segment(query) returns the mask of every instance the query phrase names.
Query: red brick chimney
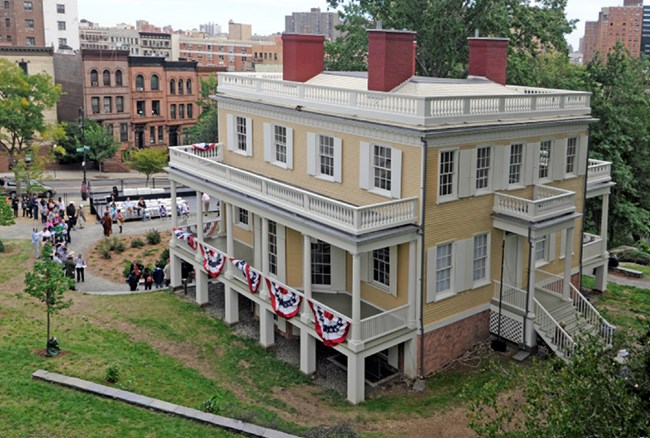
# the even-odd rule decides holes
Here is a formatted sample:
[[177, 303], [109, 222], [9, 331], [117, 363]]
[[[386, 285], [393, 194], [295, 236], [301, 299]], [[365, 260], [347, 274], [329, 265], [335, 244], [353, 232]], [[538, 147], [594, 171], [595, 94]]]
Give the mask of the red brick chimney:
[[415, 32], [377, 29], [369, 29], [368, 34], [368, 91], [390, 91], [414, 75], [415, 71], [415, 47], [414, 40]]
[[508, 45], [509, 40], [506, 38], [477, 38], [468, 38], [469, 48], [469, 68], [468, 75], [473, 76], [484, 77], [494, 82], [504, 85], [506, 84], [507, 57]]
[[283, 79], [288, 81], [305, 82], [319, 74], [324, 70], [324, 41], [325, 37], [322, 35], [310, 35], [302, 34], [282, 33], [283, 57]]

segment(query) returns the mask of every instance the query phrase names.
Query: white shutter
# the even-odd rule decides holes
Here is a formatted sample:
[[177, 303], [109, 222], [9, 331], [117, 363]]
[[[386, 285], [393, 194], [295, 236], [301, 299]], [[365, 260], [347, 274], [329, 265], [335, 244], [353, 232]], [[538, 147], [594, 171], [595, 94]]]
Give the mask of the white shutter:
[[391, 150], [391, 196], [394, 198], [401, 198], [401, 185], [402, 155], [402, 151], [393, 147]]
[[273, 125], [269, 123], [263, 123], [263, 133], [264, 139], [263, 137], [264, 149], [264, 160], [267, 162], [273, 162], [273, 139], [274, 141], [273, 134]]
[[331, 280], [332, 281], [331, 286], [334, 291], [346, 291], [346, 277], [347, 255], [345, 251], [338, 247], [331, 245], [331, 267], [332, 271]]
[[[476, 191], [476, 179], [477, 161], [477, 157], [478, 153], [476, 148], [472, 148], [474, 149], [469, 150], [470, 154], [469, 163], [468, 162], [470, 168], [469, 171], [469, 181], [468, 185], [469, 189], [469, 194], [474, 195]], [[463, 165], [462, 161], [459, 165]]]
[[227, 114], [226, 119], [227, 117], [227, 149], [231, 151], [235, 150], [235, 134], [236, 130], [235, 121], [235, 117], [231, 114]]
[[554, 141], [551, 150], [551, 176], [553, 180], [561, 180], [565, 177], [566, 165], [567, 148], [568, 138], [563, 139]]
[[286, 129], [286, 164], [288, 169], [293, 169], [293, 129], [288, 127]]
[[550, 233], [548, 236], [548, 244], [549, 246], [548, 251], [549, 256], [548, 257], [548, 261], [551, 262], [557, 259], [557, 250], [556, 252], [557, 244], [557, 233]]
[[577, 151], [577, 158], [576, 156], [577, 163], [577, 167], [578, 175], [585, 175], [587, 170], [586, 166], [587, 164], [588, 144], [588, 140], [589, 140], [588, 136], [580, 136]]
[[316, 148], [316, 134], [312, 133], [307, 133], [307, 170], [309, 175], [316, 175], [316, 159], [317, 155]]
[[277, 242], [277, 257], [278, 261], [277, 266], [277, 277], [281, 282], [286, 283], [286, 262], [287, 264], [286, 255], [286, 231], [283, 225], [276, 224]]
[[468, 247], [471, 249], [472, 245], [471, 241], [467, 240], [457, 240], [452, 247], [452, 257], [453, 288], [453, 292], [459, 292], [468, 289], [471, 285], [471, 278], [467, 274], [468, 264], [471, 265], [472, 257], [467, 257]]
[[370, 259], [372, 256], [372, 252], [364, 252], [366, 253], [361, 253], [360, 258], [360, 273], [361, 281], [368, 282], [370, 281], [369, 272]]
[[246, 155], [248, 156], [252, 156], [253, 154], [253, 128], [252, 119], [250, 118], [246, 118]]
[[471, 167], [470, 162], [472, 158], [472, 150], [461, 150], [456, 155], [458, 162], [456, 164], [458, 171], [458, 197], [466, 197], [470, 196], [471, 192], [470, 180], [471, 178]]
[[427, 290], [426, 299], [427, 303], [434, 301], [436, 296], [435, 288], [436, 282], [436, 247], [434, 246], [427, 250], [426, 259], [426, 274], [427, 282], [426, 286]]
[[491, 165], [492, 165], [492, 172], [491, 176], [492, 182], [492, 188], [494, 191], [504, 189], [507, 185], [507, 170], [509, 167], [506, 160], [508, 156], [506, 150], [509, 146], [500, 146], [493, 146], [493, 154], [494, 154]]
[[567, 231], [568, 230], [565, 229], [561, 230], [561, 232], [560, 237], [561, 235], [560, 242], [560, 257], [563, 258], [566, 256], [566, 250], [565, 252]]
[[[262, 223], [261, 217], [258, 216], [249, 211], [249, 223], [251, 223], [253, 227], [254, 263], [253, 261], [255, 267], [262, 267], [262, 259], [261, 250], [262, 248], [261, 239], [268, 239], [268, 236], [262, 236]], [[266, 270], [266, 267], [262, 268]]]
[[526, 187], [532, 184], [536, 184], [538, 179], [539, 173], [539, 149], [540, 143], [538, 142], [536, 143], [532, 143], [524, 144], [525, 152], [525, 157], [522, 170], [523, 174], [523, 182]]
[[342, 169], [343, 165], [342, 160], [342, 139], [334, 137], [334, 181], [341, 182], [342, 178]]
[[389, 250], [390, 272], [389, 276], [390, 292], [393, 296], [397, 296], [398, 268], [398, 245], [392, 245]]
[[361, 188], [366, 190], [370, 188], [370, 178], [369, 174], [372, 166], [372, 158], [370, 154], [370, 144], [367, 142], [360, 142], [360, 147], [359, 170], [360, 179], [359, 183]]

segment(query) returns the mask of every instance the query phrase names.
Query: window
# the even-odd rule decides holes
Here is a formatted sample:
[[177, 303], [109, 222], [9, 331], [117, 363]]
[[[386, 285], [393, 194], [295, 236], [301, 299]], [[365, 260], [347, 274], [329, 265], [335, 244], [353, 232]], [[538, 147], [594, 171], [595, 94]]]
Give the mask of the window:
[[544, 236], [543, 238], [536, 241], [535, 254], [535, 262], [542, 262], [547, 260], [548, 249], [547, 244], [548, 236]]
[[11, 35], [7, 35], [6, 37], [6, 41], [8, 42], [12, 42], [12, 37]]
[[192, 117], [193, 119], [193, 105], [191, 104], [187, 104], [187, 118], [191, 119]]
[[176, 119], [176, 104], [171, 104], [170, 107], [170, 118], [172, 119]]
[[509, 184], [522, 184], [522, 175], [523, 153], [523, 144], [512, 144], [510, 148], [509, 175]]
[[334, 175], [334, 137], [323, 135], [318, 135], [318, 159], [319, 171], [321, 175], [333, 177]]
[[107, 114], [112, 112], [112, 98], [107, 96], [103, 98], [104, 113], [106, 113]]
[[118, 86], [122, 86], [123, 84], [123, 77], [122, 72], [121, 70], [117, 70], [115, 73], [115, 85]]
[[388, 247], [383, 248], [372, 251], [372, 274], [371, 281], [373, 283], [387, 287], [391, 287], [390, 274], [390, 248]]
[[146, 113], [145, 111], [146, 111], [145, 101], [144, 101], [141, 100], [136, 102], [136, 109], [138, 117], [145, 117]]
[[249, 211], [245, 209], [237, 207], [236, 209], [235, 224], [242, 228], [246, 229], [250, 229], [249, 218]]
[[106, 125], [105, 126], [105, 131], [107, 135], [113, 136], [114, 128], [113, 124], [108, 124]]
[[120, 126], [120, 141], [123, 142], [128, 142], [128, 123], [121, 123]]
[[156, 131], [155, 127], [150, 127], [149, 132], [150, 130], [149, 134], [150, 144], [155, 144], [156, 140]]
[[247, 151], [247, 127], [246, 118], [237, 116], [236, 119], [236, 136], [237, 134], [236, 143], [237, 149], [240, 151]]
[[120, 113], [124, 112], [124, 97], [122, 96], [117, 96], [116, 99], [116, 112]]
[[178, 94], [181, 95], [182, 95], [184, 91], [184, 86], [183, 81], [184, 80], [180, 79], [178, 81]]
[[476, 190], [489, 189], [490, 164], [491, 154], [491, 147], [478, 147], [477, 150], [476, 173]]
[[160, 114], [160, 101], [158, 100], [153, 100], [152, 103], [152, 115], [155, 116], [159, 116]]
[[28, 62], [22, 61], [21, 60], [18, 64], [19, 68], [23, 71], [24, 74], [28, 74]]
[[11, 26], [11, 22], [10, 18], [5, 18], [5, 25], [7, 28]]
[[287, 164], [287, 128], [283, 126], [273, 125], [274, 130], [273, 139], [274, 158], [276, 162], [283, 163]]
[[539, 156], [539, 179], [547, 179], [549, 176], [549, 169], [551, 158], [551, 140], [545, 140], [540, 143]]
[[28, 11], [32, 11], [33, 9], [33, 3], [30, 1], [24, 1], [24, 10]]
[[567, 144], [566, 167], [566, 174], [574, 174], [576, 169], [575, 164], [576, 164], [577, 148], [577, 138], [573, 137], [568, 139]]
[[378, 145], [373, 145], [373, 187], [382, 190], [391, 191], [392, 168], [391, 165], [391, 154], [392, 148]]
[[452, 259], [452, 242], [437, 246], [436, 251], [436, 284], [435, 289], [436, 293], [451, 291]]
[[192, 85], [191, 80], [188, 79], [186, 82], [186, 94], [191, 95], [192, 93]]
[[9, 0], [4, 0], [4, 9], [10, 9], [10, 4]]
[[278, 271], [278, 257], [277, 226], [276, 222], [269, 220], [268, 223], [268, 270], [270, 274], [277, 275]]
[[58, 38], [58, 46], [59, 48], [67, 46], [67, 38]]
[[26, 46], [35, 46], [36, 44], [36, 42], [35, 37], [26, 37]]
[[65, 5], [63, 4], [57, 4], [57, 13], [64, 14], [65, 12]]
[[144, 91], [144, 77], [141, 75], [137, 75], [135, 79], [136, 91]]
[[330, 285], [332, 281], [331, 256], [331, 248], [330, 244], [320, 241], [316, 243], [311, 243], [311, 276], [312, 284], [319, 285]]
[[90, 71], [90, 76], [91, 86], [93, 87], [97, 87], [98, 85], [98, 74], [97, 70], [94, 70], [94, 69]]
[[454, 184], [456, 168], [455, 167], [455, 157], [456, 151], [442, 151], [440, 154], [440, 162], [439, 169], [440, 167], [439, 180], [439, 197], [455, 196], [455, 182]]
[[103, 85], [106, 86], [110, 86], [111, 84], [111, 78], [110, 71], [108, 70], [104, 70], [103, 75]]
[[158, 126], [158, 142], [159, 144], [164, 143], [164, 127], [162, 126]]
[[34, 20], [32, 19], [27, 19], [26, 18], [25, 23], [26, 28], [33, 29], [35, 27]]
[[66, 22], [64, 21], [57, 21], [58, 30], [62, 30], [60, 31], [66, 30]]
[[473, 264], [473, 281], [476, 283], [487, 279], [487, 263], [489, 251], [488, 240], [488, 232], [474, 237]]
[[176, 84], [175, 80], [172, 79], [169, 84], [169, 89], [170, 95], [175, 95], [176, 93]]
[[151, 90], [159, 90], [159, 77], [156, 75], [152, 75], [150, 82]]
[[99, 97], [92, 97], [91, 100], [91, 105], [92, 113], [94, 114], [98, 114], [99, 112]]
[[185, 118], [185, 105], [183, 104], [179, 104], [178, 106], [178, 110], [179, 118]]

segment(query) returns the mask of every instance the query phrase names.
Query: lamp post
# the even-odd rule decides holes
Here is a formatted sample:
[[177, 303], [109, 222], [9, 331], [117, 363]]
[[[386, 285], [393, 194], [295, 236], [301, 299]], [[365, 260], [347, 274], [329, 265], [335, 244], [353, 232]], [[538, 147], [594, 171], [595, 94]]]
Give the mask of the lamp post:
[[79, 125], [81, 129], [83, 156], [82, 169], [83, 167], [83, 184], [85, 185], [87, 184], [86, 171], [86, 157], [85, 134], [85, 129], [84, 125], [85, 113], [83, 107], [79, 107]]

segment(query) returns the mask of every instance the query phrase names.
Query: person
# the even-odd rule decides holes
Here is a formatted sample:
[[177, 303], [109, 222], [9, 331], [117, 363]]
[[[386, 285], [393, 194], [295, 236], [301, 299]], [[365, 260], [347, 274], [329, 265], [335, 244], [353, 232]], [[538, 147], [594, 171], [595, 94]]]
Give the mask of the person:
[[86, 220], [83, 209], [83, 204], [80, 204], [79, 208], [77, 210], [77, 220], [79, 224], [79, 228], [82, 229], [84, 228], [84, 224], [86, 221]]
[[126, 209], [126, 213], [129, 217], [133, 217], [134, 215], [134, 208], [133, 203], [130, 199], [130, 197], [127, 197], [125, 201], [123, 203], [124, 208]]
[[209, 211], [210, 203], [210, 196], [206, 193], [204, 192], [202, 196], [203, 210], [204, 216], [207, 216]]
[[[70, 278], [74, 280], [76, 267], [74, 260], [73, 261], [74, 254], [75, 253], [71, 252], [67, 254], [67, 257], [64, 263], [65, 275], [69, 278]], [[76, 289], [73, 285], [70, 289], [74, 290]]]
[[187, 223], [188, 220], [190, 215], [189, 206], [187, 202], [188, 201], [183, 201], [178, 207], [179, 213], [182, 218], [182, 223]]
[[167, 286], [171, 285], [170, 284], [170, 260], [168, 257], [166, 260], [166, 263], [163, 269], [163, 273], [165, 284]]
[[122, 213], [120, 209], [118, 209], [117, 212], [117, 221], [119, 228], [119, 233], [121, 234], [123, 231], [123, 227], [125, 220], [124, 214]]
[[151, 290], [152, 288], [153, 280], [154, 282], [151, 270], [147, 267], [146, 267], [143, 272], [144, 284], [144, 290]]
[[111, 197], [112, 195], [112, 200], [113, 202], [116, 201], [119, 194], [118, 190], [116, 186], [113, 186], [112, 188]]
[[85, 282], [85, 273], [86, 263], [82, 255], [83, 254], [78, 254], [74, 259], [75, 263], [76, 273], [77, 279], [76, 277], [77, 283], [81, 282]]
[[141, 196], [138, 201], [137, 208], [138, 214], [141, 214], [142, 220], [145, 221], [147, 220], [146, 208], [147, 208], [145, 200]]
[[130, 272], [128, 276], [127, 277], [126, 281], [129, 285], [131, 291], [136, 291], [137, 289], [138, 284], [139, 280], [137, 276], [136, 276], [134, 272]]
[[163, 287], [163, 282], [165, 278], [164, 272], [160, 265], [157, 265], [155, 269], [152, 274], [155, 285], [157, 289]]
[[18, 202], [17, 196], [14, 195], [12, 198], [11, 202], [12, 210], [13, 208], [14, 217], [18, 217], [19, 201]]
[[89, 191], [89, 185], [87, 181], [83, 181], [81, 185], [81, 196], [83, 201], [86, 201], [88, 197]]
[[164, 218], [167, 217], [167, 211], [164, 205], [162, 204], [160, 204], [159, 209], [159, 214], [160, 218]]
[[32, 197], [31, 202], [32, 210], [32, 216], [34, 220], [39, 220], [39, 201], [35, 193]]
[[106, 237], [110, 237], [112, 233], [112, 224], [113, 222], [109, 212], [105, 210], [104, 216], [103, 216], [101, 221], [103, 228], [104, 236]]
[[41, 246], [42, 234], [37, 228], [33, 228], [32, 233], [32, 243], [34, 247], [34, 258], [37, 259], [40, 257], [41, 250]]
[[[28, 197], [25, 195], [23, 195], [21, 199], [21, 205], [22, 213], [22, 217], [28, 217], [28, 213], [27, 215], [29, 205], [28, 201]], [[31, 214], [31, 209], [29, 209], [30, 211]]]

